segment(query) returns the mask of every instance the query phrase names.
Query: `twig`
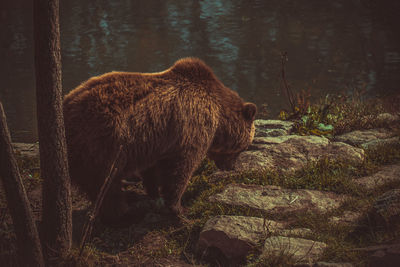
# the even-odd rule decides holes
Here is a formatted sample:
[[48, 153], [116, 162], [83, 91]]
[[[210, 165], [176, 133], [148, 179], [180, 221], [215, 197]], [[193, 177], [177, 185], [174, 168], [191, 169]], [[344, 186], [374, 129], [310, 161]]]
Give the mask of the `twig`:
[[267, 220], [265, 215], [263, 218], [263, 231], [265, 238], [269, 237], [270, 236], [272, 231], [270, 231], [271, 221], [268, 222], [268, 226], [267, 224]]
[[298, 198], [298, 197], [297, 195], [294, 199], [289, 202], [289, 204], [291, 204], [295, 202]]
[[111, 166], [109, 174], [106, 178], [99, 192], [92, 212], [89, 213], [89, 217], [84, 226], [83, 232], [80, 245], [80, 251], [79, 256], [81, 256], [84, 247], [86, 243], [86, 242], [91, 234], [95, 220], [97, 216], [103, 201], [106, 194], [117, 172], [118, 168], [114, 166], [118, 163], [119, 159], [122, 149], [122, 145], [121, 145], [116, 156], [114, 161]]
[[286, 80], [285, 73], [285, 64], [288, 60], [287, 52], [282, 52], [281, 55], [281, 74], [282, 82], [284, 86], [284, 92], [287, 97], [291, 108], [293, 113], [295, 112], [295, 106], [293, 93], [291, 89]]
[[7, 213], [7, 207], [3, 208], [1, 208], [0, 211], [0, 225], [2, 225]]
[[309, 254], [313, 248], [316, 243], [316, 241], [314, 241], [312, 245], [307, 252], [308, 253], [303, 254], [305, 255], [303, 256], [299, 259], [295, 262], [297, 263], [298, 262], [301, 262], [308, 254], [309, 256]]

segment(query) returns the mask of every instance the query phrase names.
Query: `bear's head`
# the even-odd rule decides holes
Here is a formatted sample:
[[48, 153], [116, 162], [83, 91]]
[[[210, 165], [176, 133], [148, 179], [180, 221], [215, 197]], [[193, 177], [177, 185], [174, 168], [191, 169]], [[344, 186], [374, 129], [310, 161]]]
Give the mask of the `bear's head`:
[[236, 160], [240, 153], [247, 149], [253, 140], [255, 132], [254, 122], [257, 109], [256, 105], [252, 103], [241, 103], [240, 107], [231, 112], [229, 116], [223, 116], [222, 122], [219, 126], [214, 137], [213, 142], [207, 154], [210, 159], [214, 160], [218, 168], [222, 170], [229, 170], [233, 169]]

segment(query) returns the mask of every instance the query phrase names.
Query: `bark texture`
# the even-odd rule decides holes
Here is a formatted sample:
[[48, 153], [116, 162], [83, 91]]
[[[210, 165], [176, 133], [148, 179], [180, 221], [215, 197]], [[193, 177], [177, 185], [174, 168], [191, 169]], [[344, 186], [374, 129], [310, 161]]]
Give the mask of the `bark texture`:
[[43, 215], [42, 244], [48, 258], [65, 256], [71, 248], [72, 230], [71, 197], [64, 124], [62, 108], [61, 65], [59, 18], [59, 0], [34, 0], [34, 30], [37, 110], [41, 173], [44, 180], [43, 189]]
[[0, 179], [2, 180], [9, 209], [17, 238], [18, 258], [21, 266], [44, 266], [43, 257], [39, 237], [25, 189], [22, 182], [11, 144], [10, 134], [6, 122], [6, 118], [1, 101], [0, 104]]

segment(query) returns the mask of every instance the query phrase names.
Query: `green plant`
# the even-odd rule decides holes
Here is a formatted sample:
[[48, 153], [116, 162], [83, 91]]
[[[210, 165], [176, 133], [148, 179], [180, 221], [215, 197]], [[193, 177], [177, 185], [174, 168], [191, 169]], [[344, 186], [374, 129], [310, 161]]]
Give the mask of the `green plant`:
[[378, 98], [371, 98], [367, 99], [362, 91], [355, 90], [350, 94], [327, 95], [312, 104], [305, 104], [304, 97], [297, 96], [298, 102], [304, 106], [294, 106], [294, 111], [290, 112], [282, 110], [279, 115], [279, 119], [286, 120], [291, 120], [295, 122], [295, 133], [302, 135], [314, 135], [331, 137], [332, 135], [336, 135], [355, 130], [376, 128], [381, 127], [392, 127], [391, 122], [379, 119], [380, 114], [392, 110], [394, 105], [385, 107], [383, 100]]

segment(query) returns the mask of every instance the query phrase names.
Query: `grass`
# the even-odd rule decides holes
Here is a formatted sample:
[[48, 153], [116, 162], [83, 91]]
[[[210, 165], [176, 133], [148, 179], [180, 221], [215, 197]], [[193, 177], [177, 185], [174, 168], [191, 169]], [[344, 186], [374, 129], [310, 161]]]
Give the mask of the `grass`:
[[[66, 266], [92, 266], [117, 264], [151, 266], [159, 264], [177, 265], [184, 262], [199, 266], [223, 266], [229, 263], [217, 250], [208, 255], [197, 254], [196, 244], [203, 226], [211, 217], [219, 215], [242, 215], [284, 221], [290, 220], [290, 228], [307, 228], [313, 230], [307, 237], [317, 241], [325, 242], [328, 246], [320, 260], [335, 262], [351, 262], [358, 266], [367, 265], [365, 253], [353, 249], [382, 243], [400, 237], [400, 225], [389, 228], [374, 226], [366, 214], [371, 205], [378, 196], [392, 188], [400, 188], [400, 182], [391, 182], [370, 191], [352, 182], [353, 179], [375, 173], [384, 165], [400, 162], [400, 145], [382, 145], [365, 151], [366, 158], [362, 165], [325, 159], [315, 162], [311, 162], [302, 169], [290, 174], [286, 174], [270, 171], [254, 171], [235, 174], [228, 177], [220, 177], [215, 174], [216, 168], [213, 162], [205, 160], [194, 174], [183, 197], [187, 220], [184, 224], [177, 225], [154, 214], [147, 216], [142, 223], [123, 229], [107, 228], [100, 223], [96, 224], [92, 238], [85, 248], [83, 256], [79, 257], [78, 245], [82, 225], [86, 217], [87, 204], [79, 194], [75, 195], [74, 209], [82, 211], [79, 219], [74, 218], [74, 247], [69, 258], [57, 263]], [[220, 192], [230, 183], [261, 185], [273, 185], [295, 189], [311, 189], [345, 194], [349, 197], [339, 208], [323, 213], [312, 211], [305, 213], [272, 215], [264, 211], [249, 208], [209, 202], [209, 197]], [[306, 113], [298, 118], [301, 127], [296, 128], [299, 134], [322, 134], [311, 130], [318, 129], [318, 124], [332, 125], [334, 130], [321, 133], [324, 135], [340, 133], [355, 129], [390, 125], [357, 122], [356, 118], [369, 115], [376, 116], [383, 106], [368, 104], [363, 108], [354, 100], [333, 100], [327, 99], [317, 105], [301, 109]], [[7, 210], [3, 191], [0, 185], [0, 261], [11, 266], [16, 265], [15, 240], [12, 225]], [[288, 266], [294, 263], [293, 256], [283, 253], [262, 259], [259, 256], [263, 246], [261, 241], [240, 265], [253, 266]], [[26, 189], [28, 193], [41, 185], [38, 160], [16, 155]], [[328, 219], [332, 216], [340, 216], [345, 212], [356, 212], [361, 211], [365, 214], [356, 225], [348, 225], [334, 224]], [[308, 115], [306, 123], [301, 118]]]
[[[373, 229], [365, 220], [360, 228], [363, 233], [363, 239], [356, 235], [351, 235], [358, 230], [356, 228], [332, 225], [327, 218], [333, 215], [339, 215], [347, 210], [351, 211], [364, 210], [382, 193], [389, 188], [400, 187], [400, 182], [384, 186], [372, 191], [368, 191], [350, 182], [354, 177], [360, 177], [374, 173], [383, 165], [400, 162], [400, 146], [393, 146], [383, 145], [374, 149], [366, 151], [366, 159], [363, 164], [356, 166], [343, 162], [333, 161], [326, 159], [311, 163], [295, 173], [284, 175], [272, 171], [242, 173], [223, 179], [218, 179], [213, 175], [216, 168], [212, 161], [205, 160], [192, 179], [184, 196], [183, 201], [187, 210], [187, 216], [190, 222], [179, 227], [163, 222], [156, 222], [152, 225], [140, 226], [136, 225], [126, 229], [111, 229], [98, 224], [94, 233], [94, 237], [85, 250], [84, 256], [77, 260], [76, 255], [72, 257], [76, 266], [94, 266], [105, 261], [117, 261], [112, 255], [128, 253], [127, 262], [156, 261], [163, 258], [170, 258], [209, 264], [199, 259], [196, 253], [196, 243], [201, 230], [208, 219], [217, 215], [236, 215], [249, 216], [279, 220], [287, 220], [287, 215], [273, 216], [263, 211], [242, 207], [213, 203], [207, 200], [211, 195], [221, 192], [225, 186], [231, 183], [237, 183], [281, 186], [287, 188], [300, 188], [330, 191], [351, 196], [341, 207], [326, 214], [311, 212], [297, 215], [291, 227], [303, 227], [315, 230], [312, 239], [328, 243], [328, 248], [323, 256], [323, 260], [362, 262], [365, 258], [360, 251], [350, 251], [349, 248], [356, 248], [379, 243], [398, 233], [388, 232], [384, 229]], [[1, 230], [2, 241], [0, 242], [2, 259], [14, 257], [9, 245], [13, 240], [12, 225], [3, 218]], [[23, 180], [28, 189], [40, 183], [40, 179], [35, 179], [32, 174], [37, 170], [38, 162], [19, 157], [19, 166], [25, 166]], [[260, 252], [255, 251], [254, 258], [248, 258], [248, 266], [285, 266], [292, 258], [280, 255], [273, 259], [263, 260], [255, 259]], [[145, 245], [145, 239], [159, 240], [151, 246]], [[2, 197], [0, 203], [4, 209], [5, 203]], [[145, 233], [141, 235], [137, 233], [141, 229]], [[119, 262], [125, 262], [120, 256]]]
[[362, 91], [355, 90], [350, 94], [328, 95], [312, 104], [309, 99], [312, 96], [303, 91], [296, 95], [293, 110], [289, 111], [283, 110], [280, 113], [279, 118], [283, 120], [290, 120], [295, 122], [294, 132], [301, 135], [314, 135], [331, 137], [337, 135], [356, 130], [388, 127], [392, 126], [391, 122], [378, 116], [383, 113], [400, 113], [400, 104], [395, 101], [400, 99], [400, 95], [392, 95], [381, 98], [367, 98]]
[[[400, 145], [383, 145], [374, 149], [366, 151], [366, 159], [363, 164], [355, 166], [348, 163], [331, 161], [326, 159], [317, 162], [311, 163], [293, 174], [284, 176], [271, 172], [243, 173], [215, 183], [207, 180], [207, 176], [195, 176], [188, 189], [188, 193], [192, 196], [197, 196], [189, 204], [189, 215], [194, 219], [199, 219], [204, 223], [208, 218], [218, 215], [237, 215], [250, 216], [280, 220], [286, 220], [285, 216], [272, 217], [266, 212], [243, 207], [237, 207], [209, 202], [208, 197], [219, 192], [229, 183], [238, 183], [268, 185], [277, 185], [287, 188], [300, 188], [330, 191], [351, 196], [341, 207], [326, 214], [321, 214], [317, 212], [312, 212], [304, 214], [298, 214], [296, 219], [292, 226], [309, 228], [316, 233], [312, 239], [328, 243], [328, 248], [322, 258], [326, 260], [357, 262], [361, 264], [366, 260], [362, 252], [354, 251], [349, 251], [349, 248], [356, 248], [379, 243], [390, 238], [394, 233], [390, 231], [372, 229], [366, 220], [357, 228], [364, 229], [368, 238], [362, 240], [349, 238], [354, 228], [345, 226], [333, 226], [328, 220], [329, 216], [340, 215], [345, 211], [350, 211], [354, 212], [367, 209], [379, 195], [391, 188], [400, 187], [400, 182], [394, 182], [372, 190], [367, 190], [351, 182], [352, 179], [372, 174], [377, 171], [384, 164], [400, 162]], [[275, 262], [269, 263], [254, 261], [261, 266], [278, 266]], [[282, 262], [285, 267], [287, 258], [283, 257]], [[395, 235], [399, 235], [399, 231]]]

